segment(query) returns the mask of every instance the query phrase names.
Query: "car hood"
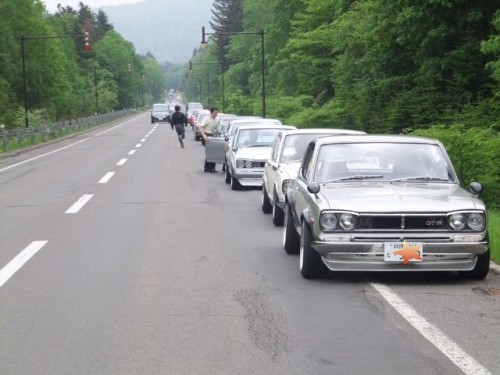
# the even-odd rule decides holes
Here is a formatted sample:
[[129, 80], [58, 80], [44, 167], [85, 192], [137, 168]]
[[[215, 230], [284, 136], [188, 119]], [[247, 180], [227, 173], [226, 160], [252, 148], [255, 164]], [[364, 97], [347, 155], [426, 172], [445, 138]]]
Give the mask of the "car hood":
[[293, 179], [297, 177], [301, 164], [301, 162], [294, 162], [292, 163], [281, 163], [279, 166], [280, 171], [284, 179]]
[[320, 194], [328, 201], [327, 206], [332, 209], [349, 210], [360, 212], [447, 212], [458, 210], [484, 209], [484, 203], [457, 185], [429, 183], [381, 183], [367, 182], [365, 183], [338, 183], [321, 186]]
[[272, 148], [263, 146], [261, 147], [246, 147], [240, 148], [236, 151], [235, 156], [238, 159], [243, 159], [241, 158], [256, 160], [261, 160], [266, 161], [271, 157]]

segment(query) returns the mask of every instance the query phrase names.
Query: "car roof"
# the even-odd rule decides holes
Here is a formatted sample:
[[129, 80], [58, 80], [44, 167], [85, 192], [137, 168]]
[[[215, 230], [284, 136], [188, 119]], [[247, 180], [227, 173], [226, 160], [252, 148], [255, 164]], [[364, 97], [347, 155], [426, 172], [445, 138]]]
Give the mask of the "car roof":
[[330, 134], [343, 135], [366, 134], [366, 133], [362, 131], [345, 129], [329, 128], [303, 128], [287, 131], [286, 135], [305, 134], [318, 134], [323, 135]]
[[258, 122], [259, 123], [273, 123], [280, 122], [281, 124], [281, 121], [277, 119], [270, 119], [259, 117], [248, 117], [242, 118], [238, 116], [231, 121], [233, 125], [234, 124], [254, 123]]
[[429, 144], [433, 144], [440, 145], [441, 144], [438, 140], [429, 138], [413, 136], [401, 135], [348, 135], [332, 136], [328, 136], [317, 138], [316, 142], [319, 144], [344, 143], [410, 143]]
[[248, 129], [252, 130], [257, 129], [277, 129], [288, 130], [297, 129], [293, 126], [288, 125], [284, 125], [274, 124], [276, 125], [270, 124], [261, 124], [257, 125], [246, 125], [240, 126], [237, 130], [238, 132], [244, 130]]

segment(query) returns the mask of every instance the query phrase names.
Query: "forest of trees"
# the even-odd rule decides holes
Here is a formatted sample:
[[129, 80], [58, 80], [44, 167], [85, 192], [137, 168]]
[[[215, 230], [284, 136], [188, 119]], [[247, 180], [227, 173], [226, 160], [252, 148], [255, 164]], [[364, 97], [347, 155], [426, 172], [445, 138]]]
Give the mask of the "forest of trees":
[[[141, 106], [164, 98], [165, 78], [162, 68], [152, 55], [138, 55], [132, 43], [126, 40], [115, 30], [103, 11], [94, 12], [90, 7], [80, 3], [79, 8], [59, 7], [55, 14], [48, 14], [40, 0], [0, 0], [0, 33], [2, 37], [0, 52], [0, 123], [8, 129], [25, 125], [24, 112], [25, 87], [30, 124], [37, 125], [49, 122], [88, 116], [97, 113], [104, 113], [119, 109]], [[21, 36], [24, 36], [26, 86], [24, 86], [21, 53]], [[84, 30], [89, 30], [91, 50], [86, 52], [84, 45]]]
[[[409, 133], [439, 138], [448, 149], [463, 184], [479, 179], [485, 186], [484, 198], [493, 207], [500, 208], [500, 60], [500, 0], [390, 0], [215, 0], [210, 24], [215, 33], [229, 33], [265, 31], [265, 72], [266, 116], [278, 118], [287, 123], [302, 127], [331, 127], [357, 129], [372, 133]], [[261, 38], [257, 35], [211, 36], [208, 49], [195, 51], [192, 61], [201, 65], [194, 72], [187, 71], [187, 97], [205, 100], [206, 72], [210, 69], [211, 104], [224, 105], [226, 113], [246, 113], [261, 114]], [[224, 69], [224, 104], [222, 98], [220, 66]]]

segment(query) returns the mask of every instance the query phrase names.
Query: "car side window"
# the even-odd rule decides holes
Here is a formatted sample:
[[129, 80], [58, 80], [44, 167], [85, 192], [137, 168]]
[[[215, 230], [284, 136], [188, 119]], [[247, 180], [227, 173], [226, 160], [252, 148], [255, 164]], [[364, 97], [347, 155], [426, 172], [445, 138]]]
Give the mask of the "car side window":
[[308, 147], [305, 154], [303, 161], [301, 170], [302, 176], [305, 179], [309, 181], [311, 180], [313, 172], [312, 164], [312, 160], [314, 152], [315, 144], [311, 143]]

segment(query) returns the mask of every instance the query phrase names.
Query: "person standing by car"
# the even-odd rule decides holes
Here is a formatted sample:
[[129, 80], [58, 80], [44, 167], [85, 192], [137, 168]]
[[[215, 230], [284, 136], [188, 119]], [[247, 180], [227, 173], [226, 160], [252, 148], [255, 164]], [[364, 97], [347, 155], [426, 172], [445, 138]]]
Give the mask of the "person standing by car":
[[176, 131], [177, 132], [180, 144], [183, 149], [184, 147], [183, 140], [185, 137], [185, 127], [187, 127], [187, 118], [184, 113], [180, 112], [180, 106], [176, 104], [175, 108], [175, 112], [171, 114], [170, 118], [170, 122], [173, 130], [174, 126]]
[[[206, 142], [209, 142], [209, 136], [213, 136], [216, 133], [219, 120], [217, 117], [219, 111], [217, 107], [211, 107], [210, 110], [210, 115], [206, 117], [203, 121], [199, 126], [199, 128], [202, 138], [202, 145], [205, 146]], [[206, 157], [205, 159], [204, 168], [204, 172], [218, 172], [215, 168], [216, 164], [213, 162], [207, 162]]]

